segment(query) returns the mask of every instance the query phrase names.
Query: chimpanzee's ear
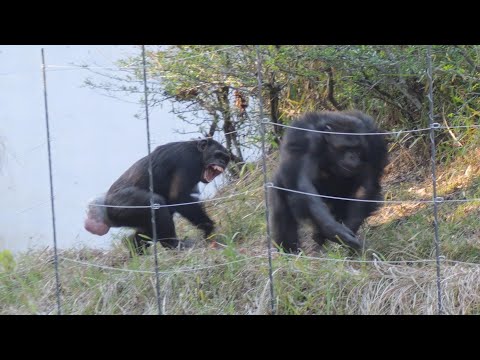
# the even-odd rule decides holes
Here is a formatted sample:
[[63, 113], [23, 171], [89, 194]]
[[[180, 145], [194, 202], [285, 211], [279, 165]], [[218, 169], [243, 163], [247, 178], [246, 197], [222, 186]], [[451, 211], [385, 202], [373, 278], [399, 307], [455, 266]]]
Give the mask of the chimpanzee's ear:
[[197, 147], [200, 152], [204, 152], [207, 149], [208, 145], [208, 140], [203, 139], [203, 140], [198, 141], [197, 143]]

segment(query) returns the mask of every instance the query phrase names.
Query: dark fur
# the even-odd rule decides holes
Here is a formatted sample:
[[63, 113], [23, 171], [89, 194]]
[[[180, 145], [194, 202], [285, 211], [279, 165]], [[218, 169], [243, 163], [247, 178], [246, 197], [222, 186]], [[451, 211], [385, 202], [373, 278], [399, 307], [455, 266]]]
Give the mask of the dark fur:
[[[229, 161], [228, 151], [220, 144], [212, 139], [204, 140], [169, 143], [158, 147], [151, 153], [153, 181], [153, 202], [161, 205], [193, 202], [199, 200], [192, 195], [198, 195], [198, 183], [203, 180], [202, 175], [206, 167], [211, 164], [217, 165], [225, 169]], [[112, 184], [105, 197], [105, 205], [129, 206], [134, 205], [150, 206], [150, 200], [148, 165], [148, 155], [135, 163]], [[174, 248], [179, 245], [172, 217], [174, 213], [179, 213], [204, 232], [207, 238], [214, 230], [214, 223], [207, 215], [201, 204], [186, 205], [161, 208], [155, 212], [157, 238], [163, 246]], [[123, 226], [135, 228], [141, 233], [153, 238], [150, 208], [133, 209], [129, 208], [107, 208], [105, 222], [114, 228]], [[142, 252], [142, 245], [137, 235], [135, 246], [138, 252]]]
[[[383, 135], [368, 135], [362, 136], [322, 134], [293, 129], [288, 129], [282, 142], [280, 163], [273, 180], [275, 186], [311, 193], [339, 197], [376, 200], [382, 199], [380, 181], [384, 169], [388, 162], [386, 142]], [[272, 208], [271, 219], [274, 241], [288, 252], [298, 252], [298, 227], [301, 221], [309, 220], [314, 227], [314, 240], [322, 246], [326, 239], [343, 243], [356, 250], [363, 248], [363, 241], [355, 235], [363, 221], [379, 207], [379, 203], [361, 202], [328, 199], [288, 192], [276, 189], [270, 189], [269, 194]], [[352, 133], [362, 133], [379, 132], [372, 118], [358, 111], [350, 112], [323, 112], [306, 114], [294, 122], [292, 126], [314, 130]]]

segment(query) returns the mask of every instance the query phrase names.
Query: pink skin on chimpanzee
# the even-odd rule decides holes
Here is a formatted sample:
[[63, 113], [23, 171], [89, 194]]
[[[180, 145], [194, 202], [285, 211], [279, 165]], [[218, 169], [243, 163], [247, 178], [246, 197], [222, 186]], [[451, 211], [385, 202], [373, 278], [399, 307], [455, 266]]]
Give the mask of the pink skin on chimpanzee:
[[95, 206], [104, 204], [105, 196], [100, 196], [91, 201], [88, 208], [87, 214], [87, 218], [85, 219], [84, 226], [86, 230], [93, 234], [101, 236], [107, 234], [110, 228], [110, 226], [106, 220], [106, 208], [101, 206]]

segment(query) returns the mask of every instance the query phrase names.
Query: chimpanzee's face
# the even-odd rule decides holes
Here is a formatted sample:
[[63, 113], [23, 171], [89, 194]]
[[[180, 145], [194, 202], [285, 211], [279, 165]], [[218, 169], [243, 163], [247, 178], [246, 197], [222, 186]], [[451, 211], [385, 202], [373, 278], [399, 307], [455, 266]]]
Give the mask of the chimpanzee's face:
[[340, 135], [327, 135], [327, 152], [333, 172], [338, 176], [346, 178], [350, 178], [358, 175], [362, 170], [365, 165], [366, 147], [366, 143], [362, 136]]
[[203, 169], [201, 177], [201, 181], [204, 183], [210, 183], [216, 177], [224, 172], [230, 160], [230, 157], [226, 149], [219, 143], [212, 139], [205, 140], [200, 140], [197, 145], [199, 150], [202, 152], [203, 160]]

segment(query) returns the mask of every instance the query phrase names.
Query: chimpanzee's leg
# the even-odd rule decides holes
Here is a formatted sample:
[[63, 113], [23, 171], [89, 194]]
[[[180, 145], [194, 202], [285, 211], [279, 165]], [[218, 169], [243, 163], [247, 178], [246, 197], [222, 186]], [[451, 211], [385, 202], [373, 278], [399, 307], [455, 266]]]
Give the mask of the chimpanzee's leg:
[[298, 223], [287, 202], [286, 198], [288, 195], [276, 189], [269, 189], [270, 213], [270, 219], [273, 241], [287, 252], [292, 253], [298, 253], [299, 249], [298, 228]]
[[[153, 239], [153, 235], [151, 217], [151, 208], [113, 208], [109, 207], [107, 210], [108, 217], [111, 223], [115, 226], [123, 226], [135, 228], [140, 232]], [[142, 189], [134, 187], [129, 187], [106, 195], [106, 205], [123, 206], [150, 206], [150, 193]], [[168, 207], [155, 210], [155, 215], [157, 239], [163, 246], [170, 248], [176, 248], [179, 242], [176, 236], [175, 228], [171, 213]], [[146, 245], [136, 233], [135, 238], [135, 246], [138, 253], [143, 253], [142, 247]], [[161, 195], [153, 194], [153, 203], [163, 205], [167, 203]]]

